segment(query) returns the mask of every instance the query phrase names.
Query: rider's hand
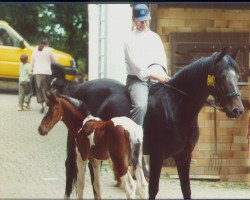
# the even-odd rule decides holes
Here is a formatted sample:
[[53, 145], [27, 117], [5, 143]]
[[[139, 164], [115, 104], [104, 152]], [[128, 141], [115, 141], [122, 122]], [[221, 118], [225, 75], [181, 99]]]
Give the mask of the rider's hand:
[[161, 83], [165, 83], [169, 81], [171, 79], [168, 75], [164, 76], [164, 77], [157, 74], [152, 73], [150, 76], [150, 79], [156, 80], [160, 82]]

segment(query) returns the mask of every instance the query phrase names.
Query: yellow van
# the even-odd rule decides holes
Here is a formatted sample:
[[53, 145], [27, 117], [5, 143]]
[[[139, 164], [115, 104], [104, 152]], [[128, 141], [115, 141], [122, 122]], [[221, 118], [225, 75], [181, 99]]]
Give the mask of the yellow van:
[[[38, 46], [33, 47], [18, 34], [7, 22], [0, 20], [0, 79], [5, 79], [10, 80], [12, 79], [17, 80], [19, 76], [20, 57], [23, 53], [29, 56], [29, 62], [31, 59], [32, 51]], [[74, 60], [72, 56], [66, 53], [57, 50], [52, 48], [56, 58], [56, 62], [54, 65], [63, 67], [67, 80], [74, 80], [76, 73], [76, 65]]]

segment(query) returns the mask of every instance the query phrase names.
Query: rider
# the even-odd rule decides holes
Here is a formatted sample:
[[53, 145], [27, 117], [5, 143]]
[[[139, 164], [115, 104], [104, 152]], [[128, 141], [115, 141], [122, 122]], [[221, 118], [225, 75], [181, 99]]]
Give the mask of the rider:
[[[126, 66], [127, 74], [126, 86], [129, 92], [132, 104], [131, 117], [137, 124], [143, 126], [143, 121], [147, 110], [148, 92], [149, 92], [147, 83], [148, 79], [156, 81], [163, 83], [167, 82], [170, 78], [167, 74], [167, 66], [166, 55], [162, 41], [158, 34], [150, 30], [149, 25], [149, 21], [151, 18], [150, 13], [148, 7], [144, 4], [138, 4], [133, 7], [132, 13], [133, 13], [132, 19], [135, 25], [135, 27], [130, 36], [124, 45], [125, 61]], [[165, 68], [166, 72], [162, 70], [162, 66]]]

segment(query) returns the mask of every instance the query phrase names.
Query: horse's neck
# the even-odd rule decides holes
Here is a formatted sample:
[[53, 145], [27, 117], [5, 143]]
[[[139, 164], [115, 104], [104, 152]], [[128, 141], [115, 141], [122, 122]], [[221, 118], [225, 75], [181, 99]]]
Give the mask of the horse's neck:
[[74, 109], [67, 107], [69, 106], [63, 106], [64, 114], [62, 121], [64, 122], [68, 129], [69, 130], [76, 130], [80, 128], [82, 124], [82, 122], [85, 117], [83, 114], [76, 110], [72, 110]]
[[66, 95], [71, 96], [71, 93], [72, 95], [75, 91], [77, 86], [77, 83], [70, 81], [65, 80], [63, 88], [62, 94]]
[[207, 63], [193, 70], [191, 69], [187, 69], [182, 71], [174, 77], [169, 83], [172, 86], [179, 90], [187, 94], [181, 94], [180, 92], [167, 89], [169, 92], [170, 90], [174, 100], [170, 102], [170, 105], [175, 104], [178, 108], [177, 114], [176, 112], [173, 118], [179, 118], [174, 120], [178, 120], [187, 122], [188, 124], [195, 123], [198, 115], [205, 102], [209, 95], [209, 90], [207, 86], [207, 77], [209, 70], [210, 65]]
[[207, 98], [209, 94], [207, 85], [206, 84], [208, 73], [209, 64], [202, 66], [198, 69], [194, 70], [184, 70], [181, 72], [175, 77], [173, 79], [170, 83], [171, 85], [180, 90], [184, 92], [188, 95], [192, 97], [201, 99], [201, 101], [205, 101]]

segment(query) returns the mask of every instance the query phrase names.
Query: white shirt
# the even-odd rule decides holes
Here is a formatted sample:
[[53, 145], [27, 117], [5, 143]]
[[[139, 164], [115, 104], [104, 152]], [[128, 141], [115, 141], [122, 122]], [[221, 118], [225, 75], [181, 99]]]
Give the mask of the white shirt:
[[[127, 41], [124, 45], [125, 61], [127, 73], [130, 75], [135, 75], [143, 81], [146, 81], [152, 70], [157, 67], [153, 66], [148, 69], [148, 66], [154, 63], [161, 65], [167, 70], [167, 64], [165, 51], [161, 39], [159, 35], [149, 29], [142, 31], [135, 28]], [[157, 74], [162, 74], [167, 75], [160, 67], [155, 72], [160, 72]]]
[[19, 77], [19, 82], [23, 82], [27, 81], [25, 82], [30, 82], [31, 80], [31, 78], [29, 74], [31, 70], [31, 64], [27, 63], [23, 64], [23, 62], [20, 66]]
[[42, 74], [51, 75], [52, 73], [51, 67], [51, 63], [55, 62], [55, 57], [50, 47], [44, 47], [42, 51], [37, 50], [39, 49], [34, 50], [33, 55], [32, 53], [32, 58], [31, 62], [33, 70], [33, 74]]

